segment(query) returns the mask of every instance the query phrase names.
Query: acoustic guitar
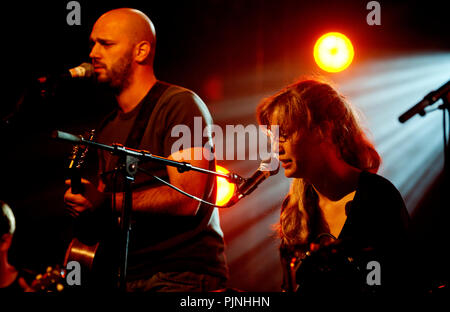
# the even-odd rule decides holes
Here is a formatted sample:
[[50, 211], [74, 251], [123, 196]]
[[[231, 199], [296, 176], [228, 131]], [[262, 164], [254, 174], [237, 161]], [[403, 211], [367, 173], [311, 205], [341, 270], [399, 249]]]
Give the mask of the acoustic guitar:
[[[66, 251], [63, 266], [66, 267], [69, 262], [76, 261], [80, 264], [82, 275], [82, 283], [84, 284], [92, 279], [94, 268], [100, 245], [100, 241], [95, 239], [93, 240], [88, 240], [78, 237], [74, 237], [70, 243]], [[69, 158], [68, 173], [71, 182], [72, 194], [79, 194], [83, 192], [84, 188], [81, 179], [81, 170], [86, 158], [88, 151], [88, 146], [84, 145], [75, 145]], [[92, 141], [95, 136], [95, 130], [92, 130], [85, 136], [87, 140]]]

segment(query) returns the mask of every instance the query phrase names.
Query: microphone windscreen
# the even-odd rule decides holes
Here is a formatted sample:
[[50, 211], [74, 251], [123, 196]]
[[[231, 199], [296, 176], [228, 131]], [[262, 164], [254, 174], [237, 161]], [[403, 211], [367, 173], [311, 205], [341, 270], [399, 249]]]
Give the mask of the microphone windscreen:
[[94, 68], [92, 64], [85, 62], [78, 66], [69, 70], [70, 74], [72, 78], [82, 78], [86, 79], [91, 78], [94, 74]]
[[83, 63], [79, 66], [85, 69], [85, 71], [83, 77], [85, 78], [89, 78], [93, 76], [94, 74], [94, 68], [92, 64], [90, 63], [85, 62]]
[[54, 139], [62, 140], [64, 141], [68, 141], [72, 143], [79, 143], [81, 142], [81, 138], [78, 136], [65, 132], [57, 130], [56, 130], [52, 132], [51, 137]]

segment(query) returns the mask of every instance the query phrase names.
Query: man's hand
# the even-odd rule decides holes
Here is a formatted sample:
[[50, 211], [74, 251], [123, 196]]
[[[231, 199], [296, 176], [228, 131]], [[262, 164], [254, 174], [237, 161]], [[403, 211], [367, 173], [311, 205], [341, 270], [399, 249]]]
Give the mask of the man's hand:
[[[102, 204], [106, 199], [107, 195], [101, 192], [90, 182], [87, 180], [83, 179], [81, 180], [84, 189], [83, 193], [79, 194], [73, 194], [71, 187], [67, 190], [64, 196], [64, 200], [67, 209], [70, 215], [74, 217], [78, 217], [81, 212], [88, 210], [94, 210]], [[70, 186], [70, 180], [66, 180], [65, 183]]]

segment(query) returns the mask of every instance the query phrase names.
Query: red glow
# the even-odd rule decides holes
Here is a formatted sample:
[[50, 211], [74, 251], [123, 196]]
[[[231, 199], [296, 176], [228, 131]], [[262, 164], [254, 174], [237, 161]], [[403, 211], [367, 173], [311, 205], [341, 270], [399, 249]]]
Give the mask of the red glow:
[[[235, 190], [235, 184], [228, 182], [227, 179], [221, 177], [217, 177], [217, 193], [216, 204], [219, 205], [223, 205], [227, 204], [234, 194]], [[226, 169], [222, 167], [217, 165], [216, 167], [216, 171], [218, 172], [226, 174], [230, 172]]]
[[204, 82], [203, 89], [205, 96], [208, 100], [209, 101], [217, 101], [222, 100], [224, 96], [223, 95], [224, 91], [223, 90], [223, 80], [221, 77], [215, 76], [211, 76]]
[[354, 50], [351, 41], [343, 34], [335, 32], [330, 32], [320, 37], [317, 41], [314, 47], [314, 57], [316, 62], [320, 68], [328, 72], [339, 72], [347, 68], [352, 62], [354, 55]]

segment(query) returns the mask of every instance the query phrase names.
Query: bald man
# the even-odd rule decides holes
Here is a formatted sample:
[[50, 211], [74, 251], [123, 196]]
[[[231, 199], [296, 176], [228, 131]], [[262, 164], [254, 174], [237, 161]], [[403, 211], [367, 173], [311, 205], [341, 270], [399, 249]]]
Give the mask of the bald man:
[[[212, 118], [206, 106], [196, 94], [187, 89], [156, 80], [153, 68], [156, 40], [155, 29], [149, 18], [142, 12], [132, 9], [115, 9], [104, 14], [95, 22], [90, 37], [92, 46], [90, 54], [98, 83], [107, 85], [114, 94], [118, 107], [100, 124], [97, 141], [108, 144], [120, 143], [128, 147], [149, 150], [152, 154], [189, 162], [195, 166], [215, 170], [211, 137], [204, 137], [201, 144], [186, 147], [182, 150], [172, 151], [172, 145], [180, 138], [171, 136], [173, 127], [181, 125], [188, 126], [194, 134], [194, 117], [200, 117], [204, 126], [212, 123]], [[220, 227], [217, 209], [187, 197], [144, 174], [137, 173], [133, 190], [132, 227], [130, 238], [127, 291], [208, 291], [224, 288], [228, 273], [224, 253], [223, 233]], [[111, 202], [115, 202], [115, 207], [122, 207], [122, 193], [112, 192], [121, 190], [121, 178], [107, 173], [113, 171], [119, 163], [118, 157], [99, 151], [99, 162], [101, 177], [98, 187], [83, 179], [84, 190], [83, 194], [73, 194], [70, 187], [65, 194], [65, 201], [70, 213], [81, 220], [105, 219], [106, 211], [111, 211]], [[167, 167], [157, 163], [146, 163], [139, 166], [189, 193], [210, 202], [215, 202], [215, 179], [211, 176], [194, 172], [179, 173], [174, 167]], [[203, 155], [202, 159], [194, 160], [194, 154]], [[85, 224], [98, 224], [96, 221]]]
[[8, 262], [8, 254], [16, 227], [15, 217], [12, 210], [6, 202], [0, 200], [0, 293], [4, 293], [27, 292], [32, 291], [31, 287], [27, 284], [26, 279], [30, 279], [29, 274], [22, 270], [19, 270]]

